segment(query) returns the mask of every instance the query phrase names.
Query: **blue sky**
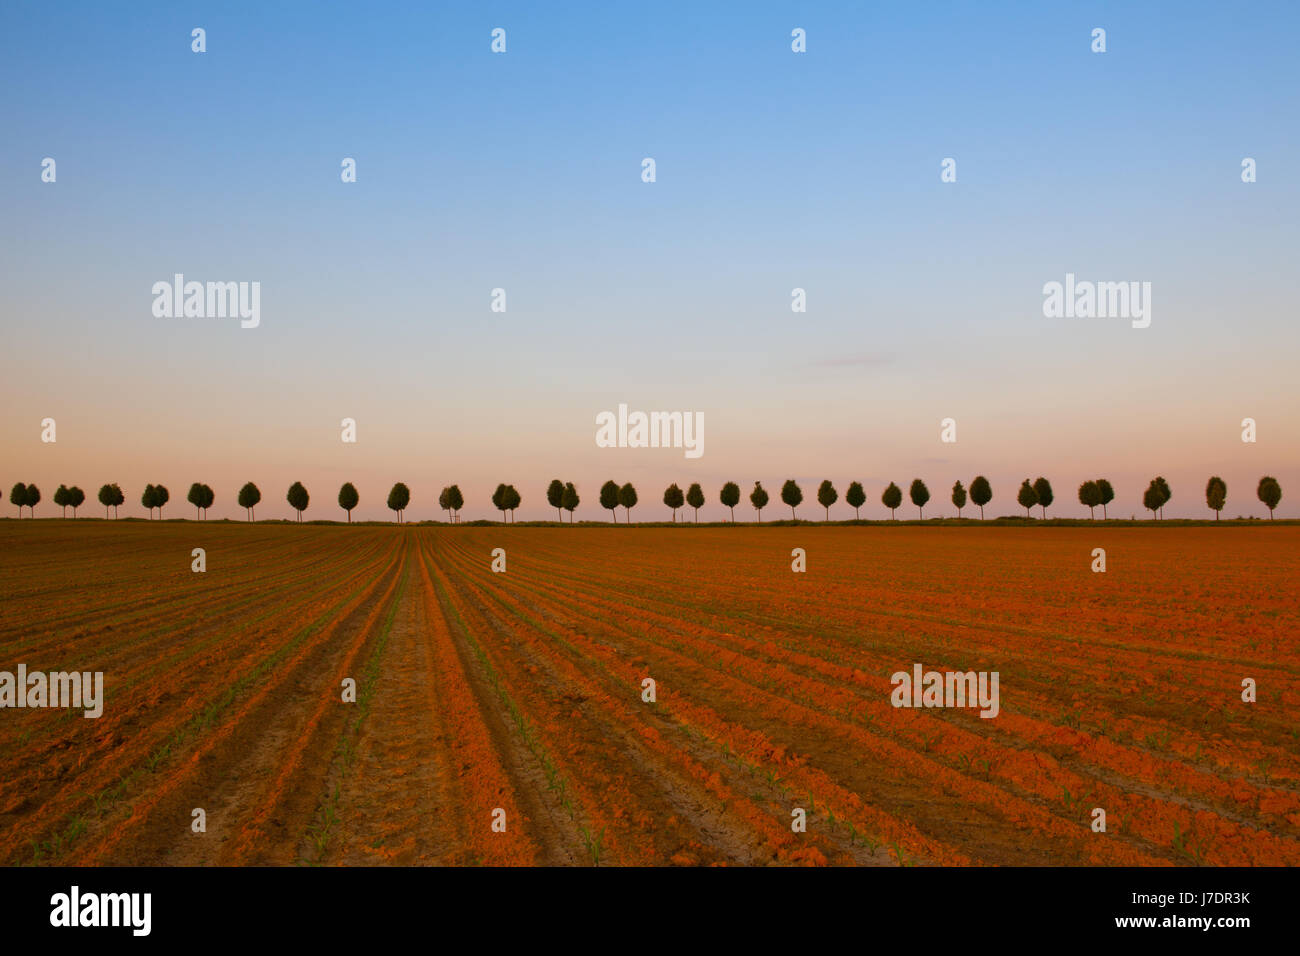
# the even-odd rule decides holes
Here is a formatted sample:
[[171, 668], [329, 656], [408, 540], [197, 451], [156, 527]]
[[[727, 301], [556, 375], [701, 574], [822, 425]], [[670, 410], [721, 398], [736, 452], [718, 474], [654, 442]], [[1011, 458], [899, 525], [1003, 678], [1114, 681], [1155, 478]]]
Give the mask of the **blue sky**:
[[[289, 475], [355, 479], [371, 509], [394, 479], [413, 484], [415, 518], [443, 484], [520, 486], [528, 518], [553, 473], [576, 479], [590, 501], [605, 476], [646, 484], [652, 502], [667, 481], [822, 479], [900, 482], [920, 472], [935, 490], [980, 469], [1006, 484], [1045, 472], [1069, 487], [1101, 470], [1122, 474], [1135, 510], [1150, 474], [1180, 474], [1170, 512], [1197, 514], [1205, 474], [1231, 471], [1228, 512], [1248, 514], [1258, 473], [1296, 473], [1297, 129], [1296, 5], [1194, 4], [432, 4], [400, 6], [217, 4], [116, 6], [14, 3], [0, 15], [0, 92], [6, 135], [0, 153], [1, 254], [9, 269], [0, 301], [7, 337], [0, 446], [40, 483], [223, 480], [254, 472], [273, 488]], [[255, 331], [212, 320], [167, 324], [149, 314], [151, 284], [181, 271], [191, 278], [261, 281], [264, 324]], [[592, 417], [618, 405], [702, 410], [709, 422], [706, 457], [594, 448]], [[1098, 279], [1153, 282], [1153, 327], [1138, 332], [1117, 321], [1050, 322], [1041, 316], [1041, 285], [1069, 272]], [[1261, 420], [1260, 447], [1241, 447], [1236, 423], [1249, 414]], [[339, 448], [337, 421], [349, 414], [362, 424], [358, 447]], [[34, 446], [44, 415], [60, 420], [59, 448]], [[959, 421], [958, 446], [935, 446], [940, 417]], [[790, 288], [807, 288], [809, 313], [790, 313]], [[358, 183], [338, 181], [343, 156], [358, 160]], [[1259, 182], [1240, 182], [1241, 157], [1258, 160]], [[939, 183], [939, 162], [957, 159], [958, 183]], [[57, 159], [58, 183], [39, 181], [42, 157]], [[508, 290], [507, 314], [488, 311], [494, 287]], [[507, 30], [507, 54], [489, 52], [492, 28]], [[190, 52], [192, 27], [207, 29], [207, 53]], [[790, 52], [792, 28], [807, 30], [808, 53]], [[1107, 29], [1107, 53], [1090, 52], [1092, 28]], [[658, 182], [639, 181], [644, 156], [656, 158]]]

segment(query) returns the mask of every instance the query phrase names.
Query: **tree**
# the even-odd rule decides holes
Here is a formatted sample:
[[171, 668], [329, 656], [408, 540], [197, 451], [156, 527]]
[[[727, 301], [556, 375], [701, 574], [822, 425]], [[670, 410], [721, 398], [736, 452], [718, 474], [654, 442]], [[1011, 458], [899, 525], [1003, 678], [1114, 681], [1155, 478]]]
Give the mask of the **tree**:
[[295, 481], [290, 487], [287, 492], [286, 499], [291, 506], [297, 513], [297, 519], [300, 523], [302, 519], [302, 514], [307, 508], [309, 504], [309, 494], [306, 488], [299, 482]]
[[740, 497], [740, 488], [735, 482], [726, 482], [720, 492], [720, 502], [730, 510], [732, 524], [735, 520], [734, 515], [734, 507], [739, 503]]
[[663, 496], [663, 503], [672, 510], [672, 520], [675, 524], [676, 509], [684, 507], [685, 503], [684, 495], [677, 483], [673, 483], [665, 489]]
[[909, 491], [909, 496], [913, 504], [917, 506], [920, 514], [921, 520], [923, 520], [923, 507], [931, 497], [927, 487], [920, 478], [912, 480]]
[[698, 523], [698, 511], [705, 503], [705, 496], [699, 483], [692, 483], [688, 489], [686, 496], [686, 503], [694, 509], [695, 515], [695, 523]]
[[99, 490], [98, 495], [98, 500], [106, 509], [106, 521], [109, 516], [109, 510], [114, 504], [113, 486], [109, 484], [103, 484]]
[[68, 490], [68, 504], [73, 510], [75, 520], [77, 516], [77, 509], [85, 502], [85, 494], [83, 490], [74, 485]]
[[1100, 495], [1100, 503], [1103, 508], [1103, 520], [1108, 520], [1107, 505], [1114, 500], [1115, 494], [1114, 490], [1110, 482], [1104, 478], [1096, 480]]
[[261, 495], [260, 491], [254, 483], [248, 481], [240, 490], [238, 494], [237, 501], [238, 505], [245, 508], [248, 520], [253, 520], [255, 506], [261, 501]]
[[204, 521], [207, 516], [207, 511], [215, 501], [215, 493], [209, 485], [202, 484], [203, 494], [202, 505]]
[[192, 505], [196, 507], [196, 519], [199, 517], [199, 513], [202, 507], [203, 493], [203, 484], [195, 482], [191, 486], [187, 494], [187, 501]]
[[580, 497], [573, 483], [570, 482], [565, 484], [561, 498], [562, 508], [570, 513], [570, 524], [572, 524], [574, 519], [573, 513], [580, 504]]
[[619, 489], [618, 496], [619, 503], [624, 506], [626, 513], [627, 521], [630, 525], [630, 514], [631, 508], [637, 504], [638, 498], [637, 491], [630, 482], [625, 484]]
[[449, 523], [451, 518], [449, 499], [449, 487], [446, 486], [440, 491], [438, 501], [439, 509], [443, 510], [447, 513]]
[[62, 511], [62, 517], [66, 519], [66, 509], [68, 502], [68, 489], [66, 485], [62, 484], [56, 490], [52, 499], [55, 505], [61, 507]]
[[1219, 521], [1220, 513], [1225, 505], [1227, 491], [1226, 484], [1219, 476], [1212, 476], [1209, 480], [1206, 487], [1206, 498], [1207, 504], [1215, 513], [1215, 520]]
[[1038, 494], [1027, 478], [1022, 483], [1017, 496], [1017, 499], [1020, 505], [1026, 508], [1028, 518], [1032, 515], [1029, 514], [1031, 508], [1039, 503]]
[[610, 510], [613, 522], [617, 523], [616, 509], [619, 504], [619, 486], [612, 480], [608, 480], [601, 486], [599, 497], [600, 505], [605, 509]]
[[1035, 480], [1033, 487], [1038, 499], [1038, 503], [1042, 507], [1044, 520], [1046, 517], [1046, 508], [1052, 504], [1054, 499], [1054, 494], [1049, 481], [1044, 477], [1041, 476]]
[[860, 482], [854, 481], [850, 485], [846, 493], [845, 498], [847, 504], [855, 509], [855, 520], [860, 520], [860, 507], [865, 504], [866, 498], [864, 488]]
[[508, 510], [510, 511], [511, 523], [515, 520], [514, 510], [521, 504], [522, 499], [520, 494], [513, 485], [507, 485], [505, 500]]
[[557, 519], [562, 520], [562, 513], [561, 513], [563, 498], [564, 484], [558, 479], [553, 479], [550, 483], [547, 489], [546, 495], [549, 505], [557, 509]]
[[985, 476], [979, 475], [972, 482], [970, 489], [971, 502], [980, 508], [981, 520], [985, 519], [983, 509], [991, 500], [992, 496], [991, 485]]
[[148, 514], [150, 521], [152, 518], [152, 512], [154, 508], [158, 506], [158, 499], [157, 490], [153, 484], [147, 484], [141, 498], [141, 504], [148, 509]]
[[[355, 509], [359, 503], [359, 493], [355, 487], [350, 481], [341, 486], [338, 496], [338, 504], [348, 514], [348, 522], [351, 523], [351, 511]], [[443, 496], [445, 497], [447, 489], [443, 489]]]
[[895, 483], [891, 482], [884, 491], [881, 498], [882, 504], [891, 510], [891, 521], [894, 517], [894, 511], [902, 504], [902, 493], [900, 488]]
[[1165, 479], [1161, 476], [1156, 476], [1155, 483], [1161, 499], [1160, 504], [1160, 518], [1163, 519], [1163, 506], [1171, 499], [1172, 495], [1171, 489]]
[[1257, 489], [1257, 497], [1270, 510], [1270, 520], [1274, 519], [1273, 513], [1282, 498], [1282, 491], [1276, 478], [1269, 476], [1265, 476], [1260, 479]]
[[160, 520], [162, 520], [162, 509], [169, 500], [169, 490], [164, 486], [160, 484], [155, 486], [155, 494]]
[[391, 489], [387, 501], [387, 507], [395, 512], [397, 516], [398, 523], [402, 523], [404, 516], [404, 511], [410, 501], [410, 490], [404, 483], [398, 482]]
[[114, 508], [114, 519], [117, 515], [117, 507], [124, 503], [125, 497], [119, 486], [115, 483], [102, 485], [98, 493], [98, 500], [106, 507], [106, 520], [108, 517], [108, 508]]
[[463, 495], [457, 484], [454, 484], [448, 488], [448, 503], [450, 506], [452, 514], [459, 518], [459, 512], [463, 506], [464, 502]]
[[34, 520], [34, 509], [41, 499], [41, 493], [38, 487], [34, 484], [29, 484], [26, 486], [25, 503], [31, 511], [31, 515]]
[[1101, 504], [1101, 491], [1097, 481], [1093, 480], [1084, 481], [1079, 487], [1078, 492], [1079, 501], [1090, 509], [1090, 518], [1095, 520], [1095, 507]]
[[819, 486], [817, 494], [818, 502], [823, 505], [825, 512], [825, 520], [829, 520], [829, 507], [838, 500], [838, 493], [834, 487], [830, 480], [823, 480]]
[[1143, 496], [1143, 503], [1144, 507], [1153, 512], [1153, 519], [1158, 511], [1162, 504], [1162, 494], [1156, 481], [1153, 479], [1149, 484]]
[[961, 511], [966, 504], [967, 500], [967, 492], [961, 481], [957, 480], [952, 489], [951, 499], [958, 512], [959, 520], [961, 516]]
[[18, 516], [20, 520], [22, 508], [26, 506], [26, 487], [25, 483], [18, 482], [12, 488], [10, 494], [10, 502], [18, 508]]
[[508, 510], [506, 485], [500, 482], [491, 496], [491, 502], [496, 509], [502, 512], [503, 519], [503, 524], [506, 523], [506, 511]]
[[754, 488], [749, 496], [751, 503], [757, 512], [759, 524], [761, 522], [761, 510], [769, 503], [769, 496], [765, 489], [763, 489], [760, 482], [756, 481]]
[[782, 486], [781, 495], [782, 501], [792, 508], [792, 520], [797, 520], [795, 509], [802, 501], [803, 497], [801, 489], [793, 479], [787, 479]]

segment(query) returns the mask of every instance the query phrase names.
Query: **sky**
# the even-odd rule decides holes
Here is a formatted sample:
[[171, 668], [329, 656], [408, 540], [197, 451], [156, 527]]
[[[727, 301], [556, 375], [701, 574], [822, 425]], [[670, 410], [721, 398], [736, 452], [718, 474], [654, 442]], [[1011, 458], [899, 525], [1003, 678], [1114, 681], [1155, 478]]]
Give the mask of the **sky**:
[[[990, 514], [1015, 514], [1018, 483], [1044, 474], [1056, 486], [1057, 516], [1086, 516], [1074, 490], [1086, 478], [1109, 477], [1118, 493], [1110, 515], [1142, 515], [1141, 492], [1157, 473], [1174, 489], [1166, 516], [1202, 517], [1208, 475], [1227, 480], [1227, 516], [1268, 514], [1253, 492], [1263, 473], [1282, 482], [1284, 517], [1300, 502], [1300, 402], [1296, 385], [1300, 226], [1300, 68], [1293, 48], [1300, 12], [1294, 3], [1039, 3], [273, 4], [14, 4], [0, 8], [0, 484], [36, 482], [48, 503], [57, 485], [120, 483], [136, 516], [145, 482], [167, 484], [178, 517], [191, 481], [215, 488], [211, 517], [242, 517], [234, 492], [249, 479], [264, 491], [259, 518], [290, 517], [284, 490], [297, 479], [313, 494], [306, 518], [343, 517], [334, 500], [344, 480], [360, 488], [359, 518], [387, 518], [386, 491], [398, 480], [412, 487], [407, 519], [436, 518], [438, 490], [455, 481], [466, 495], [465, 519], [493, 516], [489, 495], [499, 481], [521, 490], [520, 520], [550, 516], [543, 491], [552, 477], [575, 482], [584, 500], [577, 517], [604, 520], [597, 493], [606, 478], [638, 486], [641, 519], [664, 519], [663, 487], [700, 481], [709, 501], [701, 517], [719, 519], [718, 487], [799, 480], [810, 503], [821, 479], [867, 486], [865, 517], [884, 518], [883, 486], [923, 478], [943, 513], [952, 482], [986, 474], [995, 489]], [[1070, 273], [1082, 280], [1151, 282], [1151, 325], [1138, 329], [1123, 317], [1045, 318], [1043, 286]], [[688, 459], [681, 448], [597, 448], [596, 415], [618, 408], [701, 413], [705, 453]], [[188, 280], [260, 282], [260, 322], [155, 316], [153, 286], [179, 272]], [[357, 442], [341, 441], [343, 418], [356, 419]], [[356, 182], [341, 182], [343, 158], [356, 160]], [[792, 289], [805, 289], [807, 312], [792, 312]], [[944, 418], [956, 420], [956, 442], [940, 441]], [[191, 51], [193, 28], [206, 30], [206, 52]], [[56, 442], [42, 442], [43, 419], [56, 420]], [[1256, 182], [1241, 181], [1245, 157], [1256, 160]], [[945, 158], [956, 160], [956, 182], [940, 180]], [[1240, 440], [1246, 417], [1256, 420], [1257, 441]], [[1092, 52], [1094, 28], [1106, 30], [1106, 52]], [[791, 50], [794, 29], [806, 31], [806, 53]], [[55, 159], [55, 182], [42, 182], [43, 159]], [[493, 289], [505, 289], [506, 311], [492, 311]]]

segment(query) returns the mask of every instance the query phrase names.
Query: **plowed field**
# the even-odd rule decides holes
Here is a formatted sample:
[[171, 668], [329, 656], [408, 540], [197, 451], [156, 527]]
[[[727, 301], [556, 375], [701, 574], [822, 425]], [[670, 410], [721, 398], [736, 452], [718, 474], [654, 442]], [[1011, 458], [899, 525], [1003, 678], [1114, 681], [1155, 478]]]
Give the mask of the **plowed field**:
[[[399, 527], [9, 520], [0, 523], [0, 671], [103, 671], [107, 697], [98, 720], [69, 708], [0, 709], [0, 861], [8, 864], [885, 865], [911, 864], [1300, 865], [1300, 529], [801, 527]], [[973, 708], [894, 708], [891, 674], [924, 669], [999, 673], [1000, 712], [987, 720]], [[807, 550], [807, 572], [791, 572], [791, 549]], [[207, 571], [191, 572], [192, 548], [205, 548]], [[1096, 547], [1107, 549], [1107, 572], [1090, 570]], [[494, 548], [506, 550], [507, 571], [491, 571]], [[1257, 701], [1242, 701], [1244, 679], [1256, 682]], [[341, 699], [346, 678], [355, 681], [355, 702]], [[806, 814], [805, 832], [791, 829], [798, 808]]]

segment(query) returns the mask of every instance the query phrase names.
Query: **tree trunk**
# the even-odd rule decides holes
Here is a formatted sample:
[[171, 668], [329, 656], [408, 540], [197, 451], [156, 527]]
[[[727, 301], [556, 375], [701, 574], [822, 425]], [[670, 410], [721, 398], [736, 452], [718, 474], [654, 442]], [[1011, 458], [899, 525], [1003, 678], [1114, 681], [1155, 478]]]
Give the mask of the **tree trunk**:
[[984, 520], [984, 516], [983, 507], [982, 505], [978, 506], [980, 507], [981, 521]]
[[1108, 520], [1108, 515], [1107, 508], [1105, 504], [1103, 504], [1103, 520]]
[[731, 520], [734, 525], [734, 506], [730, 506]]

